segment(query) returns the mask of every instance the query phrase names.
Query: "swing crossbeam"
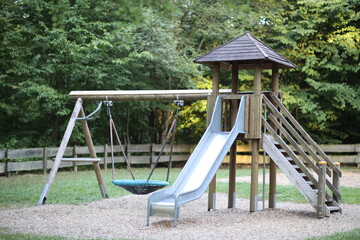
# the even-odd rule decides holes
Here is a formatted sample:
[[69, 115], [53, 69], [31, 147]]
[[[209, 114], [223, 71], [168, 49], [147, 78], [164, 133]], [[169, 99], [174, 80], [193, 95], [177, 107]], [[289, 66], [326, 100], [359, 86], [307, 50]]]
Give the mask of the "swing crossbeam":
[[[75, 100], [81, 98], [84, 100], [109, 101], [141, 101], [166, 100], [174, 100], [178, 99], [187, 100], [206, 100], [208, 96], [212, 94], [212, 90], [119, 90], [115, 91], [107, 90], [102, 91], [73, 91], [69, 93], [69, 98]], [[220, 94], [231, 94], [231, 89], [220, 89]]]

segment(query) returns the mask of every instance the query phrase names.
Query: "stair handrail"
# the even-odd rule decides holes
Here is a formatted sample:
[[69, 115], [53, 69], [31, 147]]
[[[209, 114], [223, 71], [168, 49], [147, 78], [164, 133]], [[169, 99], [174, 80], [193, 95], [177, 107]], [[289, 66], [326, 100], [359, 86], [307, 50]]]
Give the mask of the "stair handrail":
[[[272, 101], [276, 104], [277, 108], [278, 106], [282, 112], [290, 121], [297, 130], [302, 134], [304, 139], [308, 142], [308, 144], [312, 146], [316, 152], [320, 153], [319, 154], [327, 163], [333, 170], [333, 171], [340, 176], [341, 178], [342, 174], [339, 168], [334, 163], [325, 153], [318, 145], [307, 133], [303, 128], [291, 114], [275, 95], [272, 93], [270, 93], [270, 97]], [[264, 98], [267, 98], [264, 94]]]
[[[318, 182], [314, 177], [309, 171], [304, 169], [304, 164], [300, 163], [296, 156], [293, 152], [285, 143], [276, 133], [276, 132], [264, 118], [262, 118], [262, 121], [263, 125], [268, 131], [280, 144], [293, 159], [296, 163], [303, 171], [307, 176], [314, 184], [317, 188], [318, 186]], [[292, 143], [298, 152], [300, 147], [298, 145], [292, 138], [286, 130], [285, 128], [281, 127], [280, 131], [282, 132], [286, 139]], [[341, 195], [338, 189], [327, 179], [326, 180], [326, 184], [333, 193], [339, 200], [341, 199]], [[307, 156], [305, 159], [307, 163], [311, 166], [316, 173], [317, 174], [319, 174], [319, 170], [317, 166], [312, 163], [313, 162], [309, 163], [308, 158]], [[270, 105], [269, 108], [273, 108], [277, 111], [277, 115], [279, 113], [271, 103], [268, 99], [266, 99]], [[271, 121], [275, 124], [278, 129], [281, 125], [277, 122]], [[283, 118], [281, 121], [285, 121], [287, 122], [282, 115], [281, 114], [277, 116], [280, 118]], [[270, 118], [274, 118], [272, 120], [275, 118], [271, 113]], [[331, 173], [327, 168], [327, 174]], [[304, 157], [302, 153], [300, 152], [298, 153]], [[304, 153], [302, 149], [301, 151]], [[296, 145], [293, 144], [296, 143]], [[329, 197], [329, 195], [326, 196]]]
[[[270, 108], [271, 112], [269, 116], [270, 120], [276, 125], [278, 126], [279, 124], [278, 122], [271, 118], [273, 114], [277, 115], [273, 118], [278, 118], [281, 124], [285, 125], [288, 129], [292, 130], [292, 132], [294, 136], [306, 149], [311, 156], [318, 162], [322, 161], [316, 153], [310, 148], [306, 142], [302, 137], [291, 125], [281, 113], [272, 103], [269, 99], [265, 98], [263, 98], [266, 105], [266, 106]], [[317, 173], [318, 169], [316, 165], [313, 162], [309, 161], [311, 159], [306, 158], [307, 163], [313, 168], [316, 173]], [[331, 177], [331, 173], [329, 169], [326, 173]], [[285, 128], [284, 131], [286, 131]]]

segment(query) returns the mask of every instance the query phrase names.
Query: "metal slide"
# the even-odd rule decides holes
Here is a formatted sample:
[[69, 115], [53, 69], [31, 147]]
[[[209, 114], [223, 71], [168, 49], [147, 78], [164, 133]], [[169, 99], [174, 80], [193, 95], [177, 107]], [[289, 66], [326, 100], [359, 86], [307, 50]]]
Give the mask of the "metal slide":
[[221, 131], [221, 117], [222, 97], [219, 96], [216, 101], [214, 110], [210, 124], [200, 141], [173, 185], [168, 188], [154, 192], [148, 197], [147, 225], [149, 225], [150, 216], [156, 215], [165, 216], [169, 216], [174, 218], [174, 228], [176, 225], [176, 221], [179, 216], [180, 205], [199, 198], [202, 196], [221, 164], [229, 149], [235, 140], [239, 133], [244, 133], [245, 98], [243, 95], [241, 99], [235, 125], [230, 132]]

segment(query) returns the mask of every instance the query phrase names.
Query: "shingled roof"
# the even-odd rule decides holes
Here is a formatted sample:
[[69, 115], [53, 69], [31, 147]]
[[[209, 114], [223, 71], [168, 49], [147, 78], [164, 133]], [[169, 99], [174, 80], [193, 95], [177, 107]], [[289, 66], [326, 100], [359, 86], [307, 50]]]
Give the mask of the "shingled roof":
[[276, 63], [278, 68], [286, 69], [291, 68], [296, 68], [296, 65], [284, 57], [279, 54], [271, 48], [254, 37], [250, 33], [246, 33], [233, 39], [226, 43], [214, 49], [208, 53], [200, 57], [193, 62], [199, 63], [211, 66], [215, 62], [220, 62], [220, 67], [224, 69], [231, 69], [231, 65], [233, 61], [239, 62], [239, 69], [254, 69], [255, 64], [261, 63], [261, 68], [266, 69], [271, 69], [274, 63]]

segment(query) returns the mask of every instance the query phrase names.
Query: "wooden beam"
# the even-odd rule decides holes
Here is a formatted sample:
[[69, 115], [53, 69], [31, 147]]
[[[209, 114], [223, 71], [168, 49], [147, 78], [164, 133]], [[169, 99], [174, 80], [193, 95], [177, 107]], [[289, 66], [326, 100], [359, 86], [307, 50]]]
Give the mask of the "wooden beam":
[[[220, 64], [219, 62], [215, 62], [213, 63], [212, 74], [212, 96], [208, 98], [207, 117], [207, 127], [210, 123], [216, 98], [219, 94], [221, 91], [219, 90], [220, 74]], [[216, 193], [216, 173], [209, 185], [208, 202], [208, 211], [212, 210], [210, 209], [215, 209]]]
[[[260, 139], [253, 139], [252, 142], [252, 152], [251, 175], [251, 179], [250, 202], [250, 212], [253, 212], [258, 210], [258, 163], [259, 151]], [[258, 95], [260, 98], [261, 86], [261, 70], [260, 65], [256, 65], [254, 73], [254, 98], [255, 100]], [[256, 113], [261, 114], [261, 104], [254, 104], [253, 108], [257, 107], [256, 108], [256, 109], [251, 109]], [[261, 121], [261, 116], [259, 116], [255, 118], [256, 120]], [[261, 122], [256, 122], [255, 125], [260, 125], [261, 127]], [[260, 135], [261, 133], [261, 129], [259, 129], [260, 131]]]
[[[271, 159], [270, 161], [269, 168], [269, 208], [276, 208], [276, 166], [275, 162]], [[271, 85], [273, 94], [277, 97], [279, 96], [279, 70], [275, 63], [272, 69], [272, 81]], [[275, 129], [273, 125], [272, 126], [275, 130], [276, 132], [276, 127]]]
[[[237, 153], [236, 149], [237, 145], [237, 141], [235, 140], [230, 149], [230, 154], [229, 175], [229, 181], [228, 202], [228, 208], [235, 208], [236, 192], [236, 188], [235, 190], [236, 182], [236, 157]], [[232, 83], [231, 88], [233, 96], [238, 94], [239, 82], [238, 84], [239, 79], [238, 77], [239, 71], [238, 66], [238, 62], [233, 62], [232, 65]], [[231, 123], [230, 121], [231, 128], [235, 125], [237, 113], [238, 111], [238, 100], [233, 99], [232, 101], [231, 99], [231, 112], [230, 117]]]
[[[68, 98], [73, 99], [81, 98], [85, 101], [86, 100], [92, 100], [103, 101], [107, 99], [113, 101], [142, 101], [149, 100], [147, 101], [158, 100], [174, 100], [178, 98], [184, 100], [206, 100], [209, 95], [213, 94], [218, 95], [219, 93], [223, 94], [227, 94], [231, 93], [231, 89], [223, 89], [219, 90], [218, 83], [220, 83], [213, 80], [213, 90], [134, 90], [102, 91], [71, 91]], [[216, 75], [215, 79], [220, 77], [220, 68], [218, 71], [214, 71]]]

